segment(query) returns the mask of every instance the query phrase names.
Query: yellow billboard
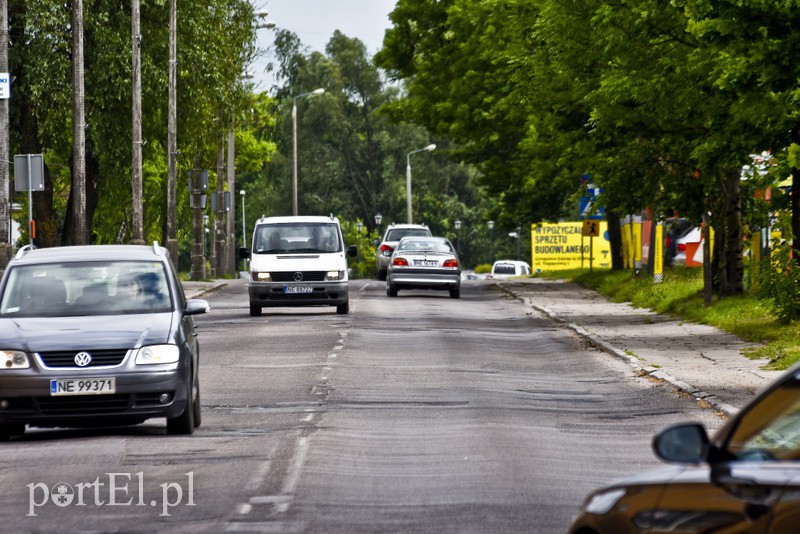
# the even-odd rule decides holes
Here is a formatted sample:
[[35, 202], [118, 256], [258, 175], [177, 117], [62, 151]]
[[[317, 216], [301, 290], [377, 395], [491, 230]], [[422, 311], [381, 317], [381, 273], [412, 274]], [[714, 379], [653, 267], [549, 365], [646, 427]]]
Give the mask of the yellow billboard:
[[569, 222], [533, 224], [531, 228], [532, 250], [532, 260], [531, 264], [534, 272], [551, 271], [585, 268], [611, 268], [610, 242], [609, 242], [606, 221], [599, 221], [599, 237], [582, 237], [584, 221]]

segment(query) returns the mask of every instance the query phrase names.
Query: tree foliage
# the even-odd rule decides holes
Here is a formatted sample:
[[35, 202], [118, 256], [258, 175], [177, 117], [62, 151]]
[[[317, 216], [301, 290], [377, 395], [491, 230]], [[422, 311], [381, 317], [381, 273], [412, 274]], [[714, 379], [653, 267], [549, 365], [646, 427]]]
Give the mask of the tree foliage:
[[[10, 66], [15, 77], [11, 122], [11, 147], [15, 153], [44, 153], [47, 166], [46, 191], [34, 194], [34, 215], [38, 222], [37, 244], [47, 246], [62, 244], [69, 229], [64, 217], [70, 196], [71, 166], [71, 5], [51, 0], [29, 1], [9, 0]], [[92, 243], [127, 242], [130, 236], [132, 208], [132, 152], [131, 5], [107, 0], [87, 0], [84, 7], [86, 144], [87, 172], [87, 214]], [[178, 170], [184, 178], [188, 169], [216, 166], [216, 146], [246, 102], [239, 77], [254, 54], [253, 6], [245, 0], [181, 0], [178, 15]], [[142, 1], [141, 16], [143, 151], [143, 198], [146, 240], [163, 240], [161, 235], [166, 208], [167, 167], [166, 163], [169, 51], [169, 0]], [[191, 232], [185, 179], [180, 177], [178, 189], [179, 209], [179, 238], [187, 239]]]

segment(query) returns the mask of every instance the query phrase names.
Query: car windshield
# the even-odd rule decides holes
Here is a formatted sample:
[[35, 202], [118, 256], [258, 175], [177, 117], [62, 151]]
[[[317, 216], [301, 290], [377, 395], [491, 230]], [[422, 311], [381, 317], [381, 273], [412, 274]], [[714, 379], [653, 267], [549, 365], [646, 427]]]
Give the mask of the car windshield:
[[337, 225], [332, 223], [287, 223], [262, 225], [257, 227], [254, 252], [259, 253], [329, 253], [342, 251], [343, 245], [340, 239]]
[[388, 230], [385, 239], [385, 241], [391, 242], [398, 241], [404, 237], [409, 237], [414, 236], [421, 237], [425, 237], [430, 235], [429, 231], [425, 229], [403, 228], [396, 229], [392, 229]]
[[11, 317], [48, 317], [89, 316], [169, 312], [172, 308], [170, 293], [162, 263], [156, 262], [115, 261], [83, 262], [18, 266], [11, 270], [0, 301], [0, 316]]
[[398, 251], [407, 252], [425, 252], [448, 253], [452, 253], [453, 251], [448, 241], [433, 240], [407, 239], [400, 242], [397, 249]]
[[726, 449], [738, 460], [800, 460], [800, 372], [793, 378], [774, 390], [741, 416], [729, 440]]

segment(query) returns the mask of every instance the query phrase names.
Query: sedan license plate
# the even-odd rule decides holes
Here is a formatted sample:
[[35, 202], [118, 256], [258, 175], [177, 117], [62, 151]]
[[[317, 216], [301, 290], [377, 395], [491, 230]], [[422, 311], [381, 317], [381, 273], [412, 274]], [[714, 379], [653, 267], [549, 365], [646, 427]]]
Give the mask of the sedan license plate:
[[314, 290], [309, 286], [284, 286], [284, 293], [310, 293]]
[[415, 260], [414, 263], [415, 266], [426, 267], [436, 267], [438, 262], [434, 260]]
[[50, 381], [50, 392], [51, 396], [86, 395], [112, 394], [116, 392], [115, 385], [115, 378], [109, 378], [66, 379], [54, 379]]

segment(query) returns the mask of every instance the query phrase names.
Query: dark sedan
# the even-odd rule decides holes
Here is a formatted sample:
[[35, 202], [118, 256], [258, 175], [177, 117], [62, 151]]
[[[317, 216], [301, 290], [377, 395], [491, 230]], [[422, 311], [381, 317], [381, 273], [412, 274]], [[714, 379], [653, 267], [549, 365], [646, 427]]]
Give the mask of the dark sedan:
[[208, 311], [206, 300], [186, 298], [166, 250], [154, 243], [153, 247], [117, 245], [24, 249], [9, 263], [0, 286], [0, 440], [25, 432], [26, 425], [43, 427], [136, 424], [150, 418], [165, 417], [169, 434], [190, 434], [200, 424], [199, 351], [192, 315]]
[[710, 439], [702, 425], [691, 423], [672, 426], [659, 433], [653, 440], [654, 453], [664, 461], [675, 465], [615, 483], [590, 494], [570, 531], [574, 534], [659, 532], [794, 533], [800, 531], [800, 365], [785, 374], [734, 417]]

